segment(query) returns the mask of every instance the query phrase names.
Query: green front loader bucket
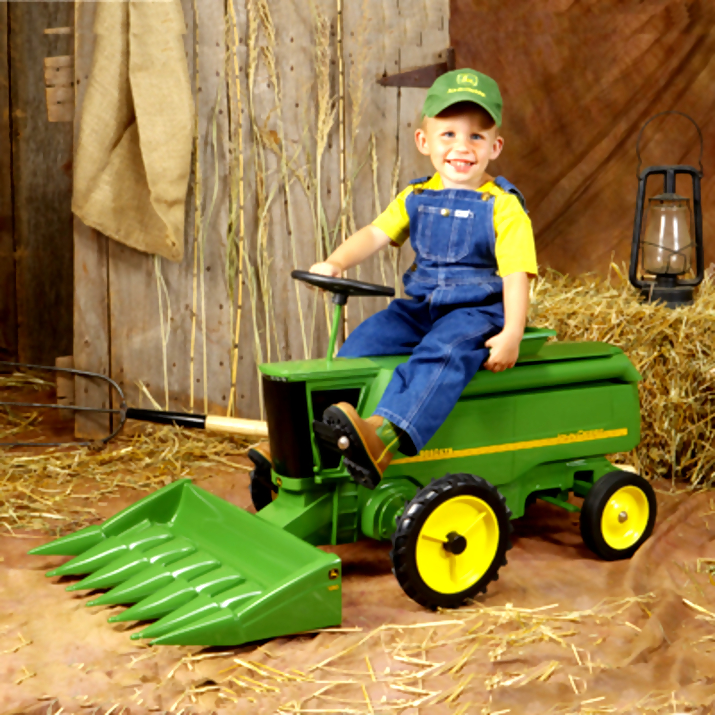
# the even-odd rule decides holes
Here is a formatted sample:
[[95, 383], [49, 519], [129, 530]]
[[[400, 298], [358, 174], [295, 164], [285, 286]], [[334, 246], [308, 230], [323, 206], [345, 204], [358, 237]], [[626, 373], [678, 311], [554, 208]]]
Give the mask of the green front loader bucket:
[[230, 646], [335, 625], [341, 622], [341, 574], [339, 558], [321, 551], [289, 533], [217, 497], [183, 479], [161, 489], [120, 512], [101, 525], [91, 526], [31, 550], [36, 555], [74, 555], [73, 559], [49, 572], [48, 576], [87, 575], [83, 580], [68, 587], [69, 591], [110, 589], [86, 605], [135, 604], [109, 621], [158, 620], [131, 638], [150, 638], [154, 644]]

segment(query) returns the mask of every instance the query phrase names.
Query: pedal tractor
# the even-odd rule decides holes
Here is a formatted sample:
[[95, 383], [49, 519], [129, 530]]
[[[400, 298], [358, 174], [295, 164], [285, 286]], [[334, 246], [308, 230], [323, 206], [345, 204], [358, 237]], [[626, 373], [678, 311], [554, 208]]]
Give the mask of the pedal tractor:
[[[581, 536], [589, 549], [605, 560], [630, 558], [652, 532], [656, 516], [656, 499], [650, 484], [638, 474], [615, 469], [604, 455], [630, 451], [640, 439], [639, 374], [621, 350], [605, 343], [546, 342], [553, 330], [526, 328], [517, 365], [501, 373], [479, 371], [440, 430], [417, 456], [397, 455], [374, 490], [355, 483], [341, 464], [341, 439], [321, 421], [325, 408], [341, 400], [353, 404], [363, 417], [372, 414], [396, 366], [408, 356], [345, 359], [332, 358], [343, 306], [350, 296], [390, 296], [392, 288], [295, 271], [292, 276], [333, 293], [335, 308], [327, 358], [260, 365], [274, 469], [258, 464], [251, 476], [251, 495], [258, 514], [253, 515], [184, 480], [174, 482], [132, 505], [100, 525], [93, 525], [30, 551], [35, 554], [67, 554], [75, 557], [47, 576], [90, 574], [67, 590], [110, 589], [86, 605], [134, 604], [108, 620], [115, 622], [156, 620], [131, 638], [148, 638], [154, 644], [231, 645], [336, 625], [341, 621], [341, 559], [314, 546], [348, 543], [364, 538], [391, 540], [394, 573], [405, 593], [426, 608], [457, 607], [483, 592], [505, 564], [514, 519], [523, 515], [527, 504], [538, 498], [580, 515]], [[581, 508], [567, 501], [571, 493], [584, 498]]]

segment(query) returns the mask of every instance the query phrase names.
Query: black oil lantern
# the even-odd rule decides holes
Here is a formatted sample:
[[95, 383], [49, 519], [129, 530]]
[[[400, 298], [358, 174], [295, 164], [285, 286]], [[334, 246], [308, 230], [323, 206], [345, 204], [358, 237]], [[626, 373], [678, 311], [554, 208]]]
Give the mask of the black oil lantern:
[[[654, 115], [642, 127], [638, 137], [636, 150], [638, 158], [638, 190], [629, 275], [630, 282], [641, 291], [643, 297], [648, 301], [661, 301], [671, 308], [692, 303], [695, 287], [702, 282], [704, 275], [704, 257], [702, 229], [701, 189], [703, 141], [700, 129], [692, 118], [680, 112], [670, 111]], [[700, 139], [700, 169], [685, 165], [672, 165], [650, 166], [641, 171], [640, 142], [646, 126], [654, 119], [667, 114], [675, 114], [685, 117], [695, 125]], [[643, 224], [646, 184], [650, 175], [662, 175], [664, 183], [663, 192], [648, 199], [645, 229]], [[676, 178], [679, 173], [691, 176], [693, 192], [692, 207], [689, 199], [676, 193]]]

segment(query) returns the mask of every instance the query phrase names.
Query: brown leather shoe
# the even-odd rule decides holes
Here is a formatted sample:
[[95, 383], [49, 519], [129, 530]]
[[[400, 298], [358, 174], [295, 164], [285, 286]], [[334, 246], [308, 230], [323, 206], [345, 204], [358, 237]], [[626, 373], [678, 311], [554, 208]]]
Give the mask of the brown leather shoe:
[[361, 418], [353, 406], [348, 403], [341, 402], [327, 408], [322, 420], [332, 428], [337, 444], [344, 456], [344, 464], [355, 482], [373, 490], [380, 481], [385, 470], [391, 462], [396, 445], [386, 446], [376, 432], [385, 419], [381, 416], [374, 415], [366, 419]]
[[249, 450], [247, 455], [258, 469], [269, 472], [273, 467], [272, 459], [270, 449], [270, 444], [267, 440], [254, 446]]

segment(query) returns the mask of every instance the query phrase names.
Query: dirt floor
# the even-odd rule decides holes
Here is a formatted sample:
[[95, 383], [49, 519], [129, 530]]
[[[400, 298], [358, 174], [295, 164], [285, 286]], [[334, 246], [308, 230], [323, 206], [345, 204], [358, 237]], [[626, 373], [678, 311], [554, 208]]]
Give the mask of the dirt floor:
[[[13, 526], [10, 498], [0, 503], [6, 533], [0, 536], [0, 713], [182, 713], [403, 713], [407, 714], [472, 713], [708, 713], [715, 711], [715, 584], [710, 568], [715, 565], [715, 496], [710, 492], [673, 491], [671, 483], [657, 482], [659, 515], [654, 535], [629, 562], [606, 563], [597, 559], [582, 545], [576, 517], [540, 501], [514, 524], [513, 547], [497, 582], [473, 606], [439, 614], [426, 611], [405, 596], [391, 573], [389, 545], [368, 542], [334, 548], [344, 561], [343, 629], [295, 636], [232, 649], [152, 647], [128, 639], [136, 624], [108, 624], [106, 618], [122, 608], [86, 608], [88, 593], [67, 593], [63, 587], [77, 579], [47, 579], [44, 573], [67, 558], [27, 556], [27, 550], [49, 538], [38, 529]], [[201, 486], [240, 506], [249, 509], [247, 461], [239, 456], [218, 465], [187, 467]], [[147, 492], [128, 481], [92, 503], [87, 522], [105, 519]], [[92, 457], [85, 454], [86, 476], [78, 476], [65, 507], [73, 519], [97, 486], [91, 475]], [[165, 469], [159, 459], [145, 471]], [[116, 456], [126, 443], [118, 439]]]

